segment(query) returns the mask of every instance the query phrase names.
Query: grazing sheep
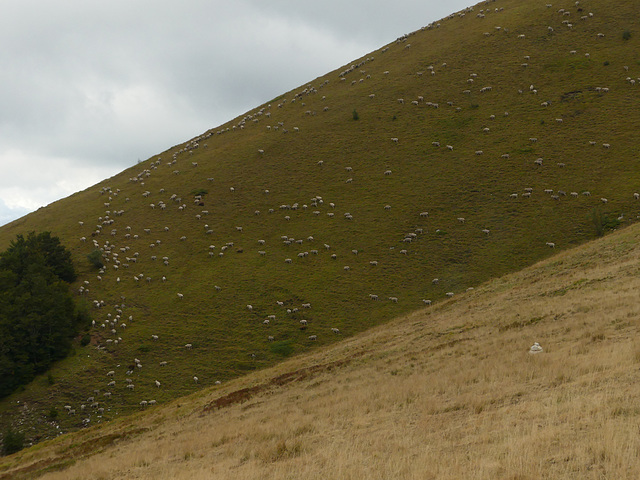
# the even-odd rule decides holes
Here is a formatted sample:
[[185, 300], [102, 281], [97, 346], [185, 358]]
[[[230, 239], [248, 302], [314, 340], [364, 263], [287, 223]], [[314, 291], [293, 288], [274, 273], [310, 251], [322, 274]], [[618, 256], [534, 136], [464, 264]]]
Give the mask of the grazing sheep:
[[157, 388], [160, 388], [161, 384], [158, 380], [155, 380], [155, 384]]
[[529, 352], [531, 354], [537, 354], [543, 352], [543, 348], [540, 346], [538, 342], [536, 342], [530, 347]]

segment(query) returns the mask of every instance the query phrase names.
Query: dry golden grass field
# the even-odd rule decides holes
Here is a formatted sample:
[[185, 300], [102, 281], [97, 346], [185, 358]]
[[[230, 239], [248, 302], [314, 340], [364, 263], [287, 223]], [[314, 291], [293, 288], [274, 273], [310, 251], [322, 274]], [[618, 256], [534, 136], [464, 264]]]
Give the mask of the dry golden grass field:
[[[34, 478], [44, 472], [43, 480], [90, 479], [364, 479], [640, 479], [640, 301], [640, 227], [633, 226], [588, 244], [559, 254], [522, 271], [492, 281], [431, 308], [427, 308], [319, 350], [137, 415], [49, 441], [5, 459], [0, 467], [0, 478]], [[527, 351], [537, 341], [545, 351], [532, 356]]]

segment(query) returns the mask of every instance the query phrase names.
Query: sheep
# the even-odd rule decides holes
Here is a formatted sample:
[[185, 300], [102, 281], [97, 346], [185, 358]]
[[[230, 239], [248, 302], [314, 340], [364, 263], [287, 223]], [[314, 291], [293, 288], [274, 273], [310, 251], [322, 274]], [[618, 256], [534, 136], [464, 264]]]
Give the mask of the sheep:
[[112, 371], [107, 372], [107, 376], [113, 377], [115, 375], [115, 371], [112, 370]]
[[160, 388], [161, 384], [158, 380], [154, 380], [156, 381], [154, 382], [157, 388]]
[[529, 352], [531, 354], [537, 354], [543, 352], [543, 348], [540, 346], [538, 342], [536, 342], [530, 347]]
[[184, 347], [188, 350], [191, 350], [192, 348], [192, 344], [190, 343], [186, 343]]
[[185, 296], [181, 293], [177, 293], [177, 295], [178, 299], [182, 300], [184, 297]]
[[198, 383], [199, 379], [197, 376], [193, 376], [193, 379], [196, 384]]
[[546, 245], [550, 247], [551, 248], [555, 248], [555, 243], [551, 242], [546, 242]]
[[311, 341], [316, 341], [317, 339], [317, 335], [311, 335], [307, 338]]
[[393, 303], [398, 303], [398, 298], [396, 297], [389, 297], [389, 300]]
[[400, 140], [396, 137], [395, 137], [391, 138], [391, 140], [392, 142], [397, 144], [399, 141]]
[[421, 301], [425, 304], [423, 305], [430, 306], [432, 304], [431, 300], [425, 299], [424, 299]]

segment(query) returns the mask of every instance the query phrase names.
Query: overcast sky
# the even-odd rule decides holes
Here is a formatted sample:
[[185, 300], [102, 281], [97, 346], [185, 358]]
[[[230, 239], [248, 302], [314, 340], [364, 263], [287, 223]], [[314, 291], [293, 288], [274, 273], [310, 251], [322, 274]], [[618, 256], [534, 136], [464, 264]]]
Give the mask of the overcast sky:
[[435, 20], [473, 4], [475, 0], [315, 0], [181, 0], [1, 0], [0, 23], [0, 225], [103, 180], [142, 160], [217, 126], [285, 92], [337, 68]]

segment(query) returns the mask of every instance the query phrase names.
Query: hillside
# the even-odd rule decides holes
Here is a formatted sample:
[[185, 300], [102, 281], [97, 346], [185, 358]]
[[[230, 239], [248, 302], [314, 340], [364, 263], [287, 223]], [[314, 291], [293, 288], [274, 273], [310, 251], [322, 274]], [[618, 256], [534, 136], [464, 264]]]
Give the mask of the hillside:
[[[75, 286], [79, 299], [95, 306], [91, 343], [51, 370], [52, 380], [42, 377], [0, 404], [0, 424], [23, 429], [31, 443], [140, 410], [142, 401], [162, 403], [247, 373], [351, 336], [419, 308], [461, 295], [469, 288], [523, 268], [558, 251], [587, 242], [611, 227], [637, 220], [640, 161], [636, 133], [640, 127], [640, 111], [635, 107], [640, 91], [639, 7], [636, 2], [593, 0], [546, 6], [544, 2], [502, 0], [481, 4], [430, 25], [250, 111], [246, 115], [171, 148], [91, 188], [54, 203], [0, 229], [0, 247], [5, 247], [18, 232], [50, 230], [72, 251], [80, 278]], [[104, 253], [105, 271], [99, 273], [85, 258], [97, 247]], [[48, 417], [53, 408], [62, 414], [55, 419]], [[66, 416], [65, 404], [78, 413]], [[17, 402], [28, 407], [16, 412]]]
[[[35, 478], [45, 471], [44, 479], [137, 479], [293, 478], [346, 478], [442, 479], [637, 478], [640, 474], [638, 424], [640, 420], [638, 372], [640, 360], [638, 290], [640, 286], [640, 226], [636, 225], [604, 238], [559, 254], [522, 271], [486, 283], [476, 289], [319, 350], [127, 418], [55, 439], [7, 458], [0, 464], [0, 478]], [[545, 351], [532, 356], [527, 351], [537, 341]]]

